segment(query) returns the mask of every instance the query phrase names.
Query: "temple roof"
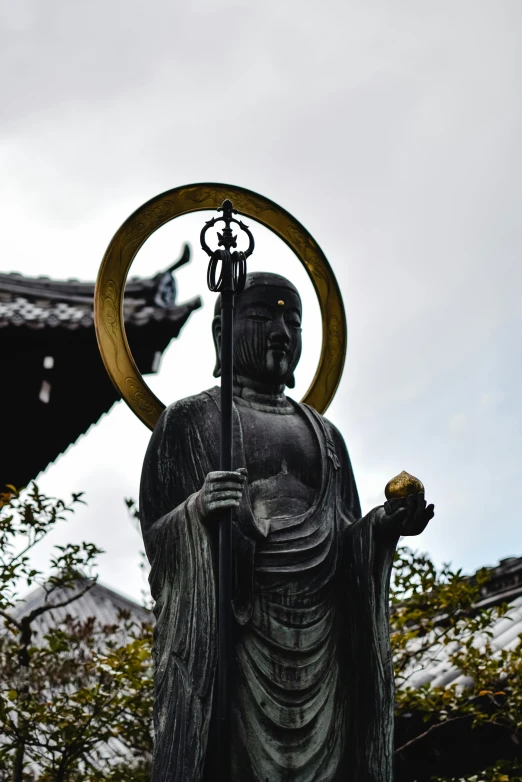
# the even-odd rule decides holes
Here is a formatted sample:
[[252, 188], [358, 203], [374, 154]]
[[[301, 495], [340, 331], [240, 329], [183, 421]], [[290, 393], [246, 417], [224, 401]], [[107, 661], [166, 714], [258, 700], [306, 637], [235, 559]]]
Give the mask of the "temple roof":
[[[439, 720], [433, 715], [413, 708], [411, 712], [401, 714], [395, 721], [396, 746], [404, 748], [395, 755], [395, 779], [399, 782], [445, 778], [484, 780], [479, 771], [497, 762], [499, 758], [510, 759], [517, 751], [517, 744], [513, 743], [511, 731], [504, 729], [500, 723], [478, 722], [472, 730], [473, 715], [466, 718], [462, 713], [455, 719]], [[489, 644], [491, 659], [498, 659], [521, 643], [522, 633], [522, 557], [510, 557], [500, 561], [496, 566], [487, 568], [489, 579], [481, 588], [476, 608], [487, 608], [504, 603], [508, 605], [505, 614], [493, 620], [485, 632], [475, 632], [470, 636], [448, 643], [430, 644], [429, 639], [412, 639], [410, 648], [422, 648], [423, 641], [428, 640], [428, 644], [421, 658], [402, 673], [407, 676], [402, 686], [425, 690], [420, 695], [420, 703], [429, 701], [429, 689], [455, 687], [464, 690], [473, 683], [450, 659], [451, 655], [458, 652], [467, 640], [483, 654]], [[509, 696], [504, 708], [513, 708], [514, 701]], [[471, 693], [470, 701], [476, 696]], [[443, 623], [447, 617], [440, 617]]]
[[[519, 643], [522, 632], [522, 557], [511, 557], [500, 561], [497, 566], [488, 569], [490, 578], [481, 588], [481, 598], [476, 605], [477, 608], [489, 608], [504, 603], [508, 604], [508, 609], [504, 616], [497, 619], [488, 630], [492, 633], [489, 639], [493, 654], [500, 654], [504, 650], [512, 649]], [[427, 684], [436, 687], [444, 687], [456, 684], [466, 686], [471, 682], [450, 662], [450, 656], [457, 651], [457, 643], [448, 645], [433, 646], [412, 671], [408, 679], [408, 686], [421, 687]], [[479, 647], [488, 640], [485, 636], [477, 635], [474, 640]]]
[[[71, 330], [93, 327], [93, 312], [94, 282], [84, 282], [74, 279], [62, 281], [43, 276], [32, 278], [15, 272], [0, 273], [0, 328], [12, 327], [25, 327], [36, 330], [59, 327]], [[177, 289], [173, 272], [190, 260], [190, 248], [185, 244], [180, 260], [167, 269], [149, 278], [132, 278], [126, 283], [124, 305], [125, 326], [132, 325], [141, 326], [146, 325], [152, 320], [178, 322], [181, 317], [201, 305], [199, 297], [183, 305], [176, 304]]]
[[[94, 282], [83, 282], [75, 279], [55, 280], [45, 277], [30, 277], [15, 273], [0, 273], [0, 349], [4, 382], [0, 384], [3, 447], [0, 451], [0, 484], [26, 485], [106, 412], [119, 397], [107, 375], [97, 348], [93, 317]], [[163, 271], [148, 278], [131, 278], [125, 287], [124, 314], [127, 337], [135, 360], [142, 374], [157, 372], [162, 355], [172, 339], [177, 337], [192, 312], [202, 305], [199, 296], [178, 305], [174, 271], [190, 260], [190, 249], [186, 244], [179, 260]]]
[[[153, 623], [154, 619], [153, 613], [141, 605], [106, 586], [99, 582], [95, 582], [89, 590], [75, 601], [64, 607], [54, 608], [50, 611], [44, 613], [38, 618], [36, 625], [41, 636], [61, 622], [69, 615], [78, 620], [84, 621], [92, 617], [103, 625], [117, 624], [119, 620], [119, 611], [127, 611], [132, 621], [138, 625], [142, 622]], [[47, 604], [55, 605], [64, 602], [82, 590], [88, 583], [87, 579], [76, 584], [72, 589], [56, 589], [49, 599], [44, 586], [39, 586], [23, 598], [16, 606], [12, 613], [15, 619], [20, 619], [35, 609]]]

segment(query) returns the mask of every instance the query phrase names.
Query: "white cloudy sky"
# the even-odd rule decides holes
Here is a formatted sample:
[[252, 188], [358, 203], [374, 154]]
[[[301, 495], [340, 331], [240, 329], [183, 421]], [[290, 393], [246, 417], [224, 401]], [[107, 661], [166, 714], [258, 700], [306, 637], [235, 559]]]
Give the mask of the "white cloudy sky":
[[[348, 441], [365, 512], [382, 501], [385, 482], [403, 468], [421, 477], [438, 512], [429, 529], [415, 544], [442, 561], [449, 560], [468, 571], [521, 552], [521, 271], [522, 5], [519, 0], [372, 0], [264, 0], [120, 1], [0, 0], [2, 97], [0, 108], [1, 270], [94, 280], [106, 244], [128, 214], [155, 194], [180, 184], [209, 180], [241, 184], [278, 201], [301, 220], [322, 245], [340, 280], [349, 319], [349, 352], [343, 381], [329, 413]], [[140, 539], [127, 518], [122, 497], [136, 495], [148, 432], [121, 403], [41, 477], [42, 488], [60, 495], [85, 489], [89, 504], [53, 541], [92, 539], [107, 550], [100, 569], [103, 581], [136, 597], [143, 586], [137, 566]], [[147, 275], [169, 264], [186, 238], [196, 247], [193, 262], [179, 273], [180, 300], [202, 292], [206, 303], [167, 352], [153, 387], [166, 403], [211, 385], [212, 355], [209, 333], [212, 297], [205, 293], [205, 261], [196, 248], [201, 215], [172, 224], [152, 239], [136, 261], [134, 272]], [[269, 234], [257, 228], [258, 246], [252, 263], [258, 268], [283, 269], [304, 288], [306, 345], [297, 390], [303, 392], [314, 373], [320, 316], [297, 260]]]

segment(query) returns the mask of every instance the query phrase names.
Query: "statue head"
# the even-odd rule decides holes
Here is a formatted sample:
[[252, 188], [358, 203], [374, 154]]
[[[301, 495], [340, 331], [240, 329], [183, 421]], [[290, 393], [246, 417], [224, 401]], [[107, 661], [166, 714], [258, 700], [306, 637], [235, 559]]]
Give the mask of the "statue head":
[[[235, 298], [234, 339], [234, 375], [263, 386], [282, 389], [285, 385], [291, 388], [295, 385], [294, 372], [301, 354], [301, 324], [302, 306], [298, 291], [290, 281], [280, 275], [264, 272], [254, 272], [247, 275], [244, 292]], [[220, 376], [220, 342], [221, 336], [220, 301], [218, 296], [213, 323], [213, 333], [217, 359], [214, 376]]]

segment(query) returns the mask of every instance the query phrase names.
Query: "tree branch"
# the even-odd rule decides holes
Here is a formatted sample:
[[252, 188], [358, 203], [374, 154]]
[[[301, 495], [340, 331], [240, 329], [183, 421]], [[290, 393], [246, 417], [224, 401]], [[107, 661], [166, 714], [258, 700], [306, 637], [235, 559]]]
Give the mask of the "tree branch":
[[33, 610], [27, 617], [28, 624], [34, 621], [35, 618], [51, 610], [67, 606], [79, 599], [89, 591], [92, 589], [96, 582], [95, 581], [91, 581], [79, 592], [64, 600], [55, 604], [45, 604]]
[[14, 555], [9, 564], [10, 566], [22, 557], [27, 553], [39, 543], [47, 533], [42, 531], [39, 536], [37, 532], [35, 535], [34, 540], [31, 541], [31, 539], [27, 533], [27, 538], [29, 542], [25, 548], [24, 548], [15, 555]]
[[22, 629], [21, 624], [7, 613], [1, 609], [0, 610], [0, 616], [1, 616], [16, 627], [21, 631]]
[[441, 728], [449, 725], [461, 720], [468, 720], [472, 718], [472, 715], [464, 715], [462, 716], [447, 720], [433, 725], [425, 731], [404, 744], [400, 748], [395, 749], [394, 754], [398, 754], [416, 743], [435, 731]]

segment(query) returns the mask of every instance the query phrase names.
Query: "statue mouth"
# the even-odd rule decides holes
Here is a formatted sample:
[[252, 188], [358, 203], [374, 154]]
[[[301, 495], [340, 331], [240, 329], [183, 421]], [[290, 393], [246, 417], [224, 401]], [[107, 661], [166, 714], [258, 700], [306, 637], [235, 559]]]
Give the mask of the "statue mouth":
[[283, 345], [273, 344], [268, 345], [268, 350], [273, 353], [277, 353], [282, 355], [286, 355], [289, 353], [289, 349], [287, 346]]

